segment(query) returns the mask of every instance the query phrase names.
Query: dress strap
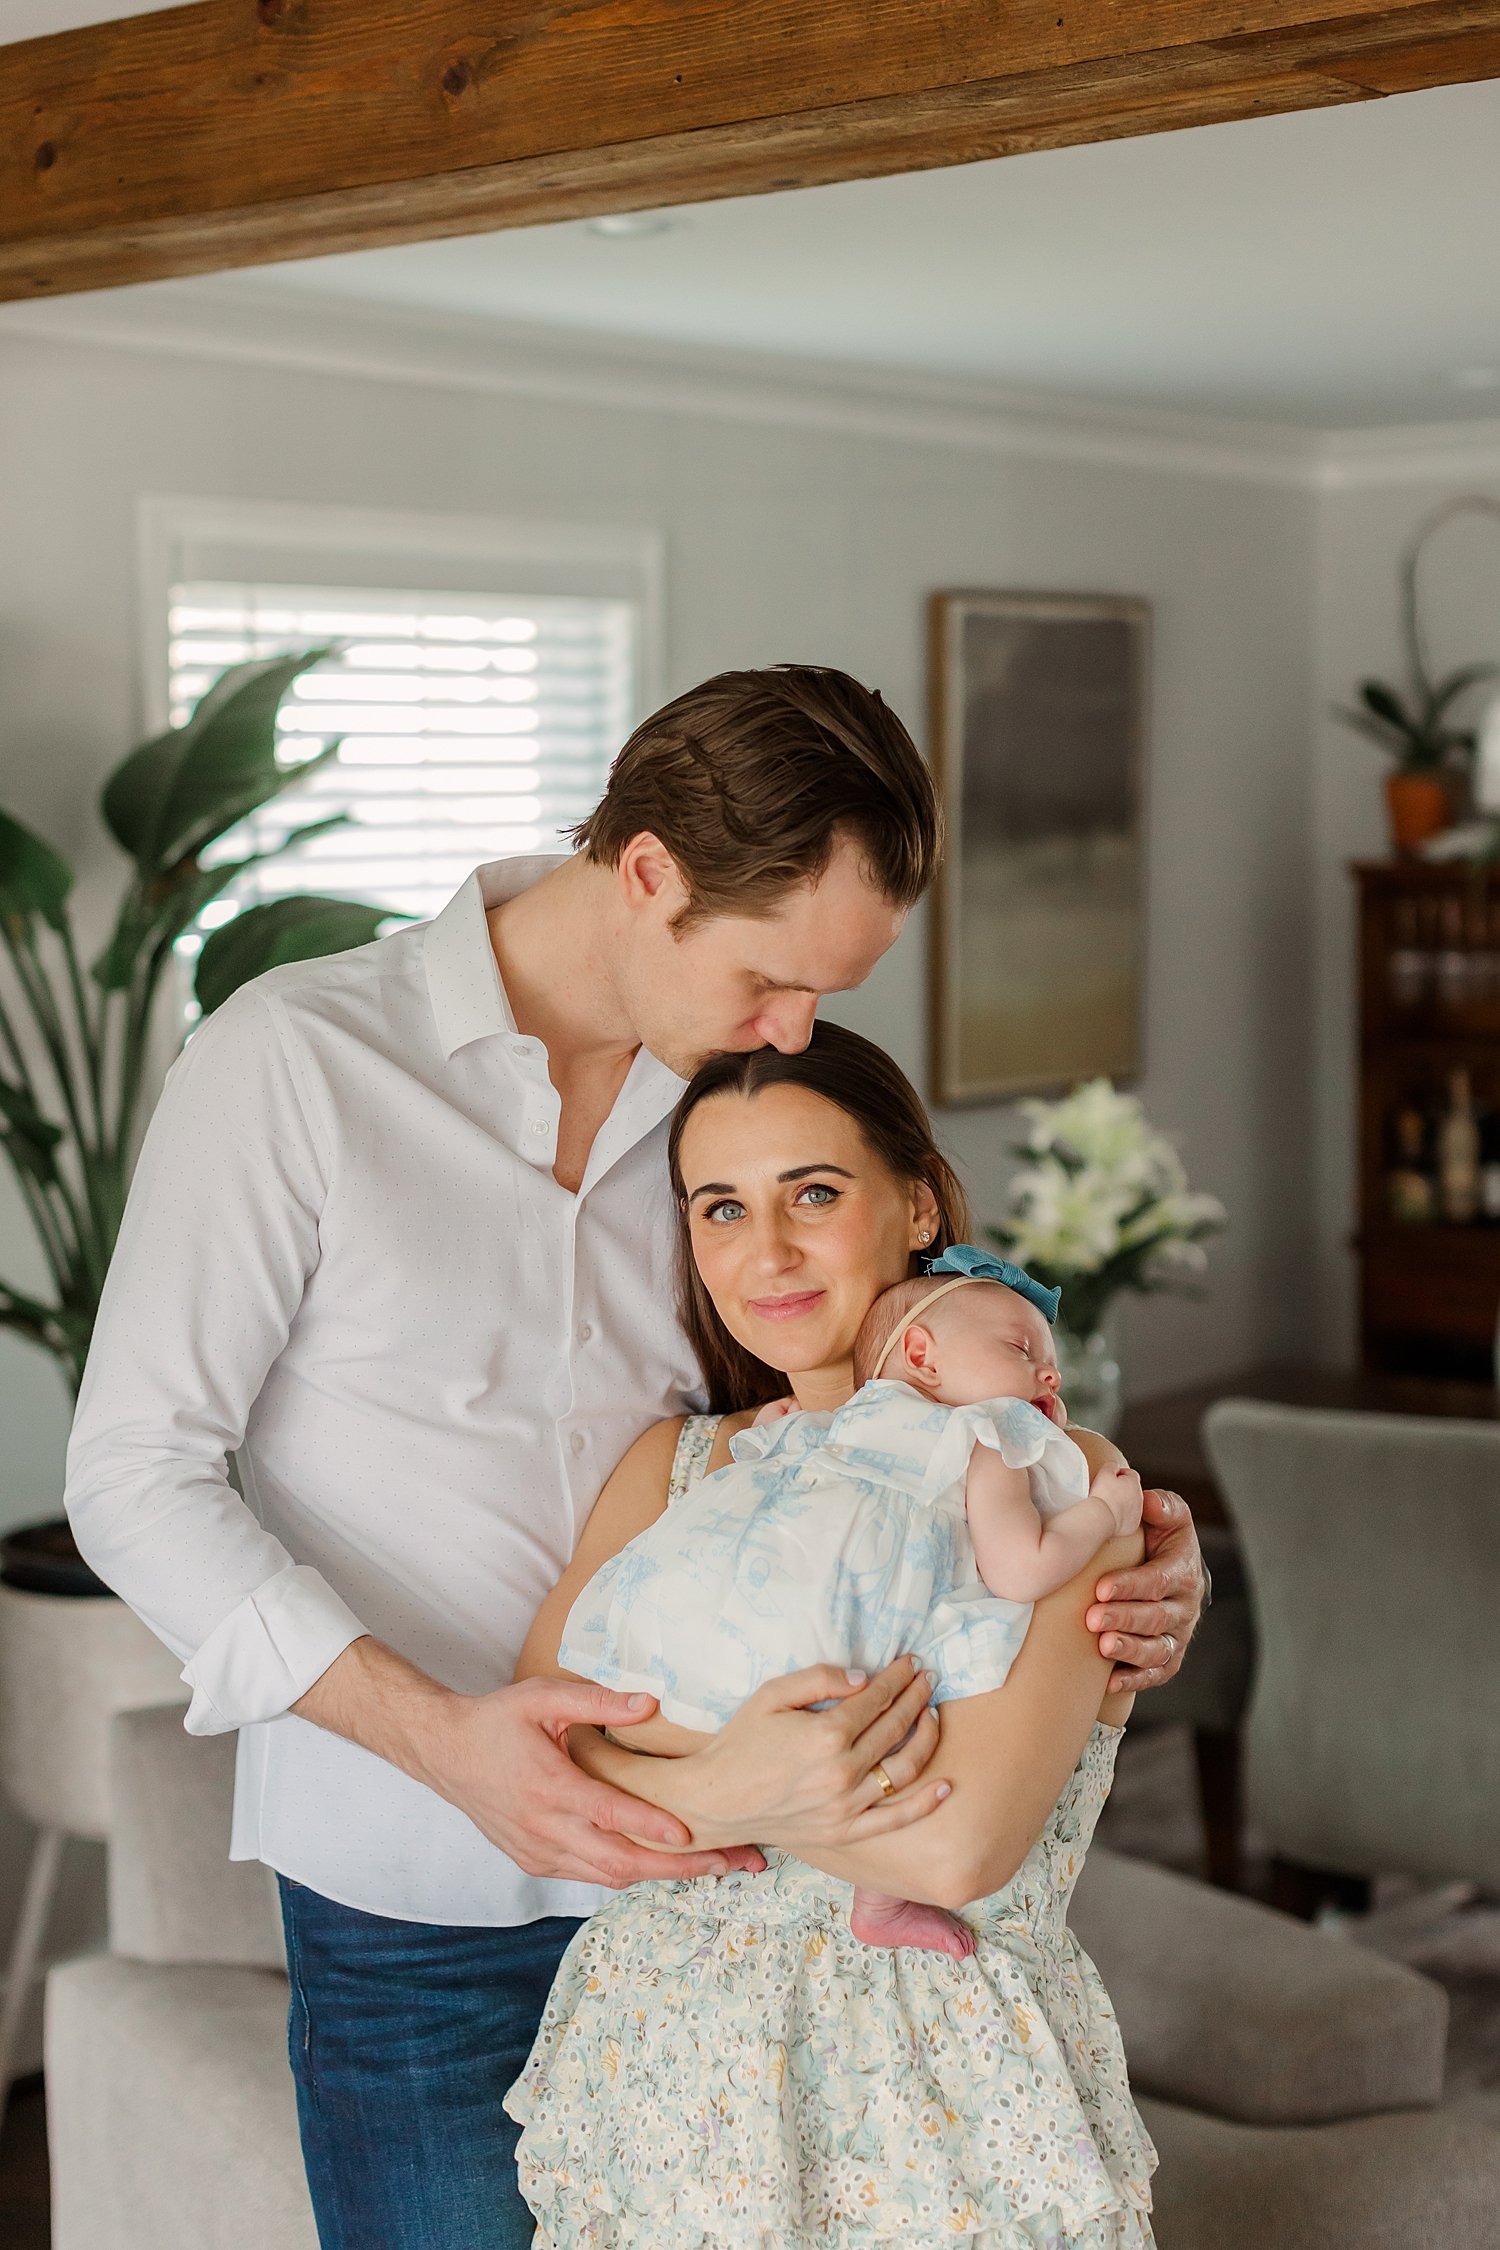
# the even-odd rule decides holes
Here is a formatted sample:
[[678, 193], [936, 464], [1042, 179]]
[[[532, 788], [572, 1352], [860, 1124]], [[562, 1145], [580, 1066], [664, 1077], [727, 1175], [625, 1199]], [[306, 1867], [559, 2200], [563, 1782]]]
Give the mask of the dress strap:
[[723, 1416], [694, 1414], [685, 1419], [674, 1454], [667, 1495], [667, 1506], [674, 1505], [704, 1475]]

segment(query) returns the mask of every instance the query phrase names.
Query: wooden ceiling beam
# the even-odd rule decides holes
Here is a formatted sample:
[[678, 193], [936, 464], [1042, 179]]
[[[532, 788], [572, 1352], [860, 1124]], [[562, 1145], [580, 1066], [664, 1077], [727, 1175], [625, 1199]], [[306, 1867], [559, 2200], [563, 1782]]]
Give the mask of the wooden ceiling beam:
[[181, 8], [0, 48], [0, 300], [43, 296], [273, 260], [973, 161], [1026, 151], [1339, 103], [1500, 73], [1500, 0], [1390, 0], [1382, 7], [1299, 0], [282, 0], [200, 0]]

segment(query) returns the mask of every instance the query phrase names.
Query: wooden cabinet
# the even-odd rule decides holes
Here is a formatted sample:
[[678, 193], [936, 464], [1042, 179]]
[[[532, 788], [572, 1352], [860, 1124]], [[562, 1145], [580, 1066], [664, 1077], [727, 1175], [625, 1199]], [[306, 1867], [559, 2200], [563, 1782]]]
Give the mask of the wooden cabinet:
[[1356, 865], [1360, 921], [1359, 1172], [1358, 1252], [1363, 1365], [1373, 1371], [1482, 1377], [1491, 1374], [1500, 1294], [1500, 1223], [1482, 1218], [1460, 1224], [1442, 1218], [1440, 1195], [1430, 1218], [1397, 1217], [1401, 1196], [1392, 1181], [1401, 1164], [1398, 1121], [1403, 1110], [1424, 1120], [1423, 1166], [1435, 1175], [1438, 1124], [1449, 1107], [1454, 1072], [1465, 1072], [1485, 1130], [1481, 1154], [1494, 1160], [1500, 1120], [1500, 869], [1418, 863]]

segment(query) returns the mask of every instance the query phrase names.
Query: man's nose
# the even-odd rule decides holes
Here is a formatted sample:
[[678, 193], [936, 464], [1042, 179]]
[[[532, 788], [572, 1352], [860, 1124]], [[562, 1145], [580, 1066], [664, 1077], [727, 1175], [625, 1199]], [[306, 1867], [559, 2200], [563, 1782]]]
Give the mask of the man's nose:
[[780, 1000], [774, 1006], [761, 1011], [754, 1024], [764, 1042], [784, 1054], [803, 1053], [810, 1041], [816, 1016], [817, 1000], [815, 995]]

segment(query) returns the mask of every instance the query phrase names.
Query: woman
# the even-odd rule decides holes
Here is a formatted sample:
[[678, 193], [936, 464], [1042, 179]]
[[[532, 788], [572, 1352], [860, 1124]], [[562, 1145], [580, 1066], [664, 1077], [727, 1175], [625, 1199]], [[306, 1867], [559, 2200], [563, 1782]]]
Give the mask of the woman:
[[[1133, 2250], [1148, 2243], [1150, 2147], [1130, 2102], [1108, 1999], [1062, 1929], [1062, 1915], [1102, 1798], [1127, 1697], [1106, 1697], [1109, 1668], [1082, 1623], [1098, 1572], [1138, 1559], [1138, 1539], [1107, 1548], [1074, 1585], [1038, 1605], [1021, 1654], [1001, 1690], [932, 1709], [871, 1780], [872, 1809], [912, 1793], [930, 1801], [928, 1817], [806, 1864], [775, 1853], [766, 1873], [638, 1888], [605, 1905], [570, 1948], [513, 2110], [523, 2120], [522, 2183], [539, 2214], [538, 2245], [597, 2250], [764, 2250], [897, 2239], [914, 2250], [963, 2238], [982, 2250]], [[822, 1025], [804, 1055], [729, 1055], [704, 1066], [683, 1095], [671, 1137], [684, 1313], [716, 1412], [658, 1426], [636, 1444], [601, 1495], [571, 1568], [536, 1618], [519, 1674], [554, 1672], [562, 1624], [583, 1584], [692, 1479], [728, 1459], [729, 1438], [789, 1384], [801, 1408], [832, 1409], [851, 1393], [851, 1344], [875, 1296], [967, 1230], [963, 1196], [910, 1087], [879, 1049]], [[980, 1945], [969, 1975], [938, 1955], [867, 1950], [848, 1934], [846, 1883], [855, 1882], [952, 1908], [967, 1906]], [[657, 1717], [631, 1732], [631, 1746], [670, 1759], [704, 1740]], [[639, 1760], [637, 1794], [652, 1796], [650, 1755]], [[1114, 1450], [1083, 1432], [1092, 1467]], [[586, 1735], [574, 1754], [602, 1771]]]

